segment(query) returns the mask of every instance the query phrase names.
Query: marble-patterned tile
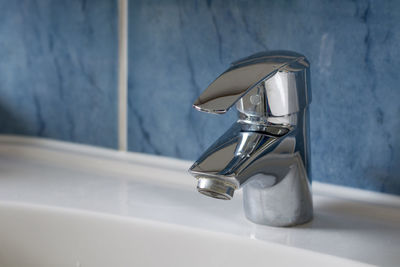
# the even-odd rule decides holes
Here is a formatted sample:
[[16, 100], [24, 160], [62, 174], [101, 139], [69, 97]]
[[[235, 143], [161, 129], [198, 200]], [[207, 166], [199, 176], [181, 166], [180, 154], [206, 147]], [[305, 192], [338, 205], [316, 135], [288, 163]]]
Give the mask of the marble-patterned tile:
[[132, 0], [130, 4], [129, 83], [129, 150], [164, 155], [193, 160], [236, 120], [234, 111], [222, 116], [199, 113], [190, 107], [192, 103], [200, 93], [216, 77], [227, 68], [230, 62], [259, 51], [282, 49], [297, 51], [306, 55], [311, 63], [313, 100], [311, 110], [312, 166], [314, 180], [391, 193], [400, 194], [400, 142], [398, 133], [400, 129], [400, 91], [398, 87], [400, 79], [397, 72], [400, 67], [400, 2], [391, 1], [213, 1]]
[[8, 1], [0, 0], [0, 133], [38, 136], [108, 147], [117, 147], [117, 96], [116, 92], [117, 50], [117, 1], [99, 0], [75, 0], [71, 1], [29, 0]]

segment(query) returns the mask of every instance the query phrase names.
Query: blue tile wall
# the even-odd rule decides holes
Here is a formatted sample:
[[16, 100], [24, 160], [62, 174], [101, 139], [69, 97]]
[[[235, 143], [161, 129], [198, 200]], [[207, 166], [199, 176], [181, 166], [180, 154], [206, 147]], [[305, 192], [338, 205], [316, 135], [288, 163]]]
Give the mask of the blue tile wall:
[[117, 97], [116, 93], [117, 61], [117, 1], [101, 0], [75, 0], [71, 1], [31, 0], [6, 1], [0, 0], [0, 133], [39, 136], [109, 147], [117, 147]]
[[396, 194], [400, 194], [400, 74], [400, 1], [244, 1], [199, 1], [131, 0], [129, 11], [129, 144], [130, 150], [193, 160], [221, 134], [235, 119], [234, 111], [222, 116], [199, 113], [191, 108], [191, 104], [201, 92], [216, 77], [227, 68], [230, 62], [259, 51], [281, 49], [292, 50], [305, 54], [311, 62], [313, 99], [311, 110], [312, 166], [313, 180]]

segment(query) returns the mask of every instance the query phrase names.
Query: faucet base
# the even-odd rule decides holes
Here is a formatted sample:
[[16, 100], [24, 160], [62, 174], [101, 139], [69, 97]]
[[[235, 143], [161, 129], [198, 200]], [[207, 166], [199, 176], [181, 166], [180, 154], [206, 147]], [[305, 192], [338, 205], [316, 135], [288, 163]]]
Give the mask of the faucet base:
[[244, 193], [243, 197], [245, 216], [251, 221], [258, 224], [280, 227], [285, 227], [298, 225], [306, 223], [312, 220], [313, 216], [313, 206], [310, 185], [307, 178], [299, 173], [298, 166], [294, 164], [288, 174], [282, 180], [278, 181], [275, 185], [271, 186], [271, 182], [275, 177], [268, 175], [259, 175], [250, 181], [243, 187]]

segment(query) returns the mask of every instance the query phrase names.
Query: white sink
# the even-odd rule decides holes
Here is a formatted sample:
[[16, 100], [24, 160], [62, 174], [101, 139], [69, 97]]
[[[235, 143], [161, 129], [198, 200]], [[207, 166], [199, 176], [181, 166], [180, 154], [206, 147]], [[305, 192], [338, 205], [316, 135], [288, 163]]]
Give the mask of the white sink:
[[308, 251], [226, 234], [221, 234], [180, 226], [144, 220], [124, 218], [96, 213], [58, 209], [28, 205], [2, 204], [0, 208], [1, 219], [0, 241], [1, 245], [0, 256], [0, 266], [136, 266], [276, 266], [295, 266], [300, 262], [306, 266], [352, 266], [356, 263], [338, 258]]
[[114, 151], [53, 141], [2, 136], [0, 140], [0, 267], [23, 266], [71, 266], [75, 267], [100, 266], [321, 266], [400, 266], [400, 201], [398, 197], [315, 183], [314, 188], [315, 219], [310, 223], [296, 228], [275, 228], [253, 224], [244, 218], [240, 192], [230, 201], [215, 200], [198, 194], [195, 189], [195, 180], [185, 172], [190, 162], [159, 157]]

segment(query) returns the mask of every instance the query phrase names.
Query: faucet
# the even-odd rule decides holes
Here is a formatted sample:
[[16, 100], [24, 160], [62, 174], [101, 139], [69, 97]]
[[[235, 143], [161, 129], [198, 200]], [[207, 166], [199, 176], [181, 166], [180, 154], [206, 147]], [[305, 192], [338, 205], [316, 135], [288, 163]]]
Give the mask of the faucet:
[[311, 189], [309, 126], [309, 111], [308, 106], [311, 100], [309, 63], [304, 55], [288, 51], [271, 51], [258, 53], [232, 63], [229, 69], [219, 76], [198, 98], [193, 105], [197, 110], [210, 113], [221, 114], [225, 113], [235, 104], [238, 111], [238, 120], [202, 154], [188, 171], [197, 179], [197, 190], [204, 195], [218, 199], [229, 200], [233, 197], [234, 191], [243, 188], [243, 203], [245, 216], [254, 223], [273, 226], [292, 226], [305, 223], [313, 218], [313, 209]]

